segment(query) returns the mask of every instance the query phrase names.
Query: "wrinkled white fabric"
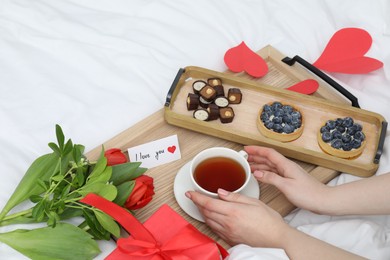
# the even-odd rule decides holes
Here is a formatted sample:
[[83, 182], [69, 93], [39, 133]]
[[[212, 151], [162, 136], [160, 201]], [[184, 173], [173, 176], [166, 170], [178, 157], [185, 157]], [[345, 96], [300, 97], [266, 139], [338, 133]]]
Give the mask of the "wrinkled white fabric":
[[[385, 0], [370, 1], [360, 0], [289, 1], [285, 0], [266, 1], [262, 0], [207, 0], [189, 1], [167, 0], [56, 0], [1, 0], [0, 5], [0, 150], [0, 209], [4, 205], [26, 170], [35, 158], [49, 151], [47, 144], [55, 139], [55, 123], [61, 125], [67, 137], [71, 137], [74, 143], [85, 144], [87, 152], [163, 107], [166, 94], [179, 68], [191, 65], [222, 71], [227, 70], [222, 58], [225, 52], [243, 41], [254, 51], [270, 44], [288, 56], [298, 55], [313, 63], [318, 58], [330, 37], [339, 29], [347, 27], [357, 27], [367, 30], [373, 38], [373, 43], [367, 55], [385, 62], [383, 68], [365, 75], [346, 75], [334, 73], [330, 75], [358, 97], [362, 108], [380, 113], [389, 121], [390, 79], [390, 37], [388, 33], [390, 7]], [[321, 216], [297, 209], [285, 219], [289, 223], [310, 234], [374, 259], [389, 259], [388, 242], [379, 230], [389, 230], [389, 216], [357, 216], [339, 217]], [[243, 245], [232, 248], [230, 259], [282, 259], [286, 255], [278, 249], [252, 249]], [[0, 243], [0, 259], [26, 259], [22, 255], [5, 245]], [[390, 171], [389, 137], [387, 139], [378, 174]], [[102, 252], [96, 259], [102, 259], [115, 248], [113, 241], [99, 242]], [[343, 174], [329, 185], [336, 185], [357, 179], [349, 174]], [[5, 232], [21, 226], [0, 227], [0, 232]], [[347, 242], [340, 234], [347, 234]], [[374, 246], [363, 247], [365, 242]]]

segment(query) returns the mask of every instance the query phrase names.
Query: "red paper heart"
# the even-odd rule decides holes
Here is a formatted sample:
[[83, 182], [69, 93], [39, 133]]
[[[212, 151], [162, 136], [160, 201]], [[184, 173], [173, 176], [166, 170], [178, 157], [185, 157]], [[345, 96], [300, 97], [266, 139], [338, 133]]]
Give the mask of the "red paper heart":
[[308, 95], [313, 93], [318, 89], [319, 85], [319, 84], [316, 80], [312, 79], [308, 79], [302, 81], [287, 88], [285, 89], [292, 91]]
[[369, 33], [363, 29], [355, 28], [345, 28], [336, 32], [332, 37], [328, 43], [320, 57], [312, 64], [315, 66], [323, 70], [331, 72], [336, 72], [350, 74], [358, 74], [367, 73], [380, 68], [384, 65], [382, 62], [373, 58], [364, 56], [372, 45], [372, 39]]
[[224, 57], [224, 61], [227, 66], [231, 71], [236, 72], [240, 72], [244, 71], [250, 75], [257, 78], [265, 75], [268, 71], [268, 67], [266, 63], [261, 56], [254, 52], [243, 42], [240, 44], [230, 49], [225, 53]]
[[173, 153], [175, 152], [176, 148], [176, 146], [172, 146], [168, 147], [167, 151], [168, 149], [168, 152]]

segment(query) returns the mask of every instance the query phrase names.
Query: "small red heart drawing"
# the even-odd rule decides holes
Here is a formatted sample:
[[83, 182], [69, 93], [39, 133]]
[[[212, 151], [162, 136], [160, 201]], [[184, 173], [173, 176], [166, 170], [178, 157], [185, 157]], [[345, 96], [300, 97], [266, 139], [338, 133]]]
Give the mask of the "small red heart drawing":
[[331, 38], [320, 57], [312, 64], [320, 69], [330, 72], [336, 72], [350, 74], [358, 74], [367, 73], [380, 68], [384, 65], [382, 62], [373, 58], [364, 56], [370, 48], [372, 43], [372, 38], [368, 32], [359, 28], [344, 28], [336, 32]]
[[302, 81], [287, 88], [285, 89], [292, 91], [308, 95], [313, 93], [318, 89], [319, 85], [319, 84], [316, 80], [312, 79], [307, 79]]
[[172, 146], [171, 146], [167, 148], [168, 152], [172, 153], [172, 155], [175, 151], [176, 150], [176, 146], [174, 145]]
[[224, 56], [224, 61], [227, 66], [231, 71], [236, 72], [240, 72], [244, 71], [250, 75], [257, 78], [261, 77], [267, 74], [268, 70], [267, 64], [262, 57], [253, 51], [246, 45], [244, 41], [240, 44], [227, 50]]

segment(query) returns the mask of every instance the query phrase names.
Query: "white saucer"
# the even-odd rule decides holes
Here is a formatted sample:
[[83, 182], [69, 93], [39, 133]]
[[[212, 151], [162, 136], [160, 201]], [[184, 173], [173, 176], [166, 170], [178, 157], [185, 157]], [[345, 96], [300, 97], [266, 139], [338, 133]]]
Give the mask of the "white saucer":
[[[193, 189], [193, 188], [189, 174], [190, 174], [190, 161], [185, 164], [178, 172], [175, 178], [174, 183], [174, 195], [180, 207], [189, 215], [195, 219], [199, 221], [204, 222], [203, 216], [200, 213], [198, 209], [192, 201], [185, 196], [185, 192]], [[259, 185], [256, 179], [251, 175], [251, 178], [247, 186], [244, 190], [240, 193], [249, 197], [255, 198], [259, 199], [260, 191]]]

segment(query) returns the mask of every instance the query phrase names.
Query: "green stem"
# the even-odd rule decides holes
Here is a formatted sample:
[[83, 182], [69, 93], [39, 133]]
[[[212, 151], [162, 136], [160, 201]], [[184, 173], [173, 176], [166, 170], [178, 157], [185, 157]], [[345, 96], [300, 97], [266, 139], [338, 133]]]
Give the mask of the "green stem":
[[10, 215], [4, 217], [1, 222], [4, 221], [16, 218], [21, 216], [25, 216], [27, 217], [31, 216], [31, 215], [33, 208], [29, 208], [31, 209], [24, 210]]

